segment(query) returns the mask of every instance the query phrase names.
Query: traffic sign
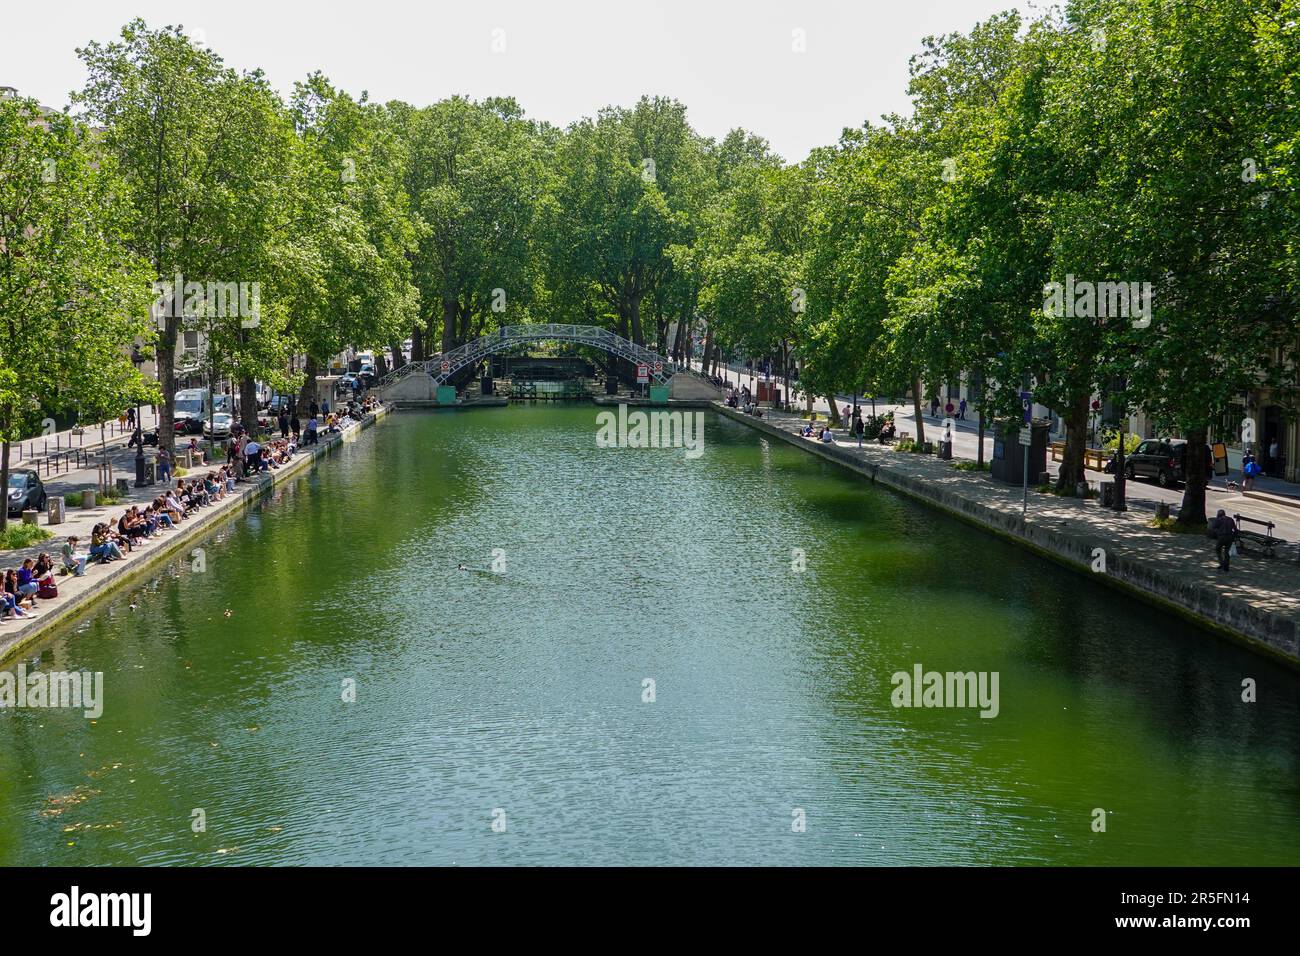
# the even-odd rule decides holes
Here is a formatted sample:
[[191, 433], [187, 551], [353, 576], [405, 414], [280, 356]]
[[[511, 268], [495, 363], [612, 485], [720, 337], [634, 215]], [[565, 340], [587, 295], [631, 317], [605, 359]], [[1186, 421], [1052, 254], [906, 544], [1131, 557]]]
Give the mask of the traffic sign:
[[644, 384], [649, 382], [649, 366], [643, 363], [637, 365], [637, 384]]
[[[1031, 421], [1032, 403], [1033, 405], [1032, 394], [1030, 391], [1020, 391], [1020, 397], [1024, 411], [1024, 422], [1028, 425]], [[1028, 442], [1021, 442], [1026, 444]]]
[[1019, 431], [1019, 444], [1023, 446], [1029, 446], [1032, 442], [1032, 428], [1021, 428]]
[[441, 372], [445, 374], [450, 371], [450, 364], [449, 360], [441, 360]]
[[663, 372], [663, 361], [656, 361], [654, 364], [654, 371], [656, 375], [661, 375]]

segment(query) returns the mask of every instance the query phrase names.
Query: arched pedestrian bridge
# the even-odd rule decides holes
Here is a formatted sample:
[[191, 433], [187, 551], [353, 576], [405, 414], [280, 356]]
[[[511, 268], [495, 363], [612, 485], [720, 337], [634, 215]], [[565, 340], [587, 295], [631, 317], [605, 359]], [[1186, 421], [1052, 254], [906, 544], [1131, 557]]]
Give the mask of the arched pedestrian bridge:
[[601, 327], [582, 325], [551, 324], [505, 325], [490, 334], [423, 361], [409, 363], [383, 377], [375, 388], [384, 400], [424, 401], [438, 399], [440, 387], [447, 387], [462, 370], [473, 367], [490, 355], [533, 343], [557, 341], [589, 346], [630, 362], [647, 366], [651, 384], [668, 385], [682, 369], [665, 357]]

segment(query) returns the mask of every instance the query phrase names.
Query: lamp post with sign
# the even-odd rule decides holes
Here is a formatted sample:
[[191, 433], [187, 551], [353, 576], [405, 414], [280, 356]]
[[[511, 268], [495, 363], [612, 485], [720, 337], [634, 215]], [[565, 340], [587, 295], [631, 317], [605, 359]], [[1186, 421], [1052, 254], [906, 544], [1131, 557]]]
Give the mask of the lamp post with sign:
[[1022, 519], [1027, 515], [1028, 466], [1032, 441], [1032, 425], [1025, 425], [1019, 429], [1019, 443], [1022, 448], [1023, 470]]
[[1126, 485], [1125, 442], [1127, 431], [1126, 411], [1127, 407], [1125, 393], [1127, 389], [1127, 380], [1117, 375], [1111, 382], [1112, 401], [1115, 402], [1117, 421], [1117, 445], [1115, 461], [1114, 492], [1112, 507], [1116, 512], [1126, 512]]
[[1028, 466], [1032, 441], [1032, 393], [1028, 389], [1020, 391], [1020, 397], [1023, 409], [1023, 424], [1019, 432], [1019, 443], [1022, 448], [1023, 472], [1022, 519], [1027, 515]]
[[[136, 444], [135, 471], [135, 487], [145, 487], [147, 483], [145, 473], [144, 436], [143, 425], [141, 417], [141, 407], [137, 399], [135, 414], [135, 421], [136, 427], [132, 439]], [[131, 360], [138, 373], [145, 360], [138, 346], [133, 346], [131, 356]]]

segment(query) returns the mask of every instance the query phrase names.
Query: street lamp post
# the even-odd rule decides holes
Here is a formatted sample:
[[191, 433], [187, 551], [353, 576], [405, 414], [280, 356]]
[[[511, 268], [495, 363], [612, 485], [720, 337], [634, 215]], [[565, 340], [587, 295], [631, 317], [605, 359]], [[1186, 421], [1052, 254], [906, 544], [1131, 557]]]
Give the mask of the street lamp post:
[[[137, 398], [135, 415], [136, 429], [133, 438], [136, 444], [135, 473], [136, 471], [135, 487], [139, 488], [147, 485], [145, 473], [144, 436], [141, 414], [141, 407]], [[131, 360], [138, 373], [145, 360], [138, 346], [132, 348]]]

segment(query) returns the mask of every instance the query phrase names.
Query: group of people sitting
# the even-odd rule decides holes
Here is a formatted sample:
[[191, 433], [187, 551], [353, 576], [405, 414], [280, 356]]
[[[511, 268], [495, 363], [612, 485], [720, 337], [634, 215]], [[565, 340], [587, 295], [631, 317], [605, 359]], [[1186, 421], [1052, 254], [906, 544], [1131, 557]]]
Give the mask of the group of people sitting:
[[811, 438], [815, 436], [818, 440], [827, 443], [833, 443], [835, 439], [832, 429], [828, 426], [824, 426], [819, 430], [815, 431], [811, 421], [804, 426], [801, 434], [805, 437]]
[[762, 417], [762, 410], [750, 393], [748, 386], [742, 385], [740, 390], [730, 389], [726, 399], [726, 403], [729, 407], [741, 409], [745, 414], [760, 418]]
[[[177, 479], [175, 485], [146, 505], [132, 505], [116, 520], [95, 524], [86, 553], [79, 553], [80, 537], [70, 534], [61, 548], [61, 562], [57, 567], [47, 552], [4, 572], [4, 588], [0, 595], [0, 621], [21, 618], [37, 613], [37, 601], [58, 598], [56, 572], [84, 576], [88, 562], [105, 563], [122, 560], [144, 541], [174, 528], [201, 508], [217, 503], [235, 492], [235, 485], [245, 474], [272, 471], [289, 462], [298, 449], [298, 428], [289, 435], [263, 443], [239, 433], [227, 445], [228, 463], [201, 476]], [[340, 431], [376, 409], [380, 403], [371, 396], [362, 401], [346, 404], [336, 412], [326, 412], [324, 432]], [[316, 443], [319, 422], [314, 415], [306, 428], [306, 444]], [[192, 449], [197, 450], [197, 443], [191, 438]]]
[[28, 617], [37, 613], [37, 600], [57, 597], [57, 586], [54, 581], [53, 564], [48, 553], [41, 553], [36, 559], [25, 559], [18, 568], [5, 571], [3, 590], [0, 594], [0, 620]]
[[106, 563], [122, 560], [145, 541], [174, 528], [199, 509], [216, 503], [235, 491], [234, 470], [227, 465], [200, 476], [177, 480], [174, 486], [145, 505], [131, 505], [115, 520], [93, 525], [88, 550], [81, 554], [79, 535], [69, 535], [62, 546], [57, 567], [47, 552], [34, 559], [26, 559], [20, 567], [6, 572], [3, 594], [0, 598], [0, 620], [26, 617], [37, 612], [37, 601], [59, 597], [56, 573], [84, 576], [89, 562]]
[[[233, 482], [242, 480], [247, 474], [256, 474], [276, 470], [291, 459], [298, 449], [298, 435], [262, 442], [242, 434], [232, 437], [227, 446], [227, 464], [233, 489]], [[314, 443], [316, 428], [308, 428], [308, 444]]]

